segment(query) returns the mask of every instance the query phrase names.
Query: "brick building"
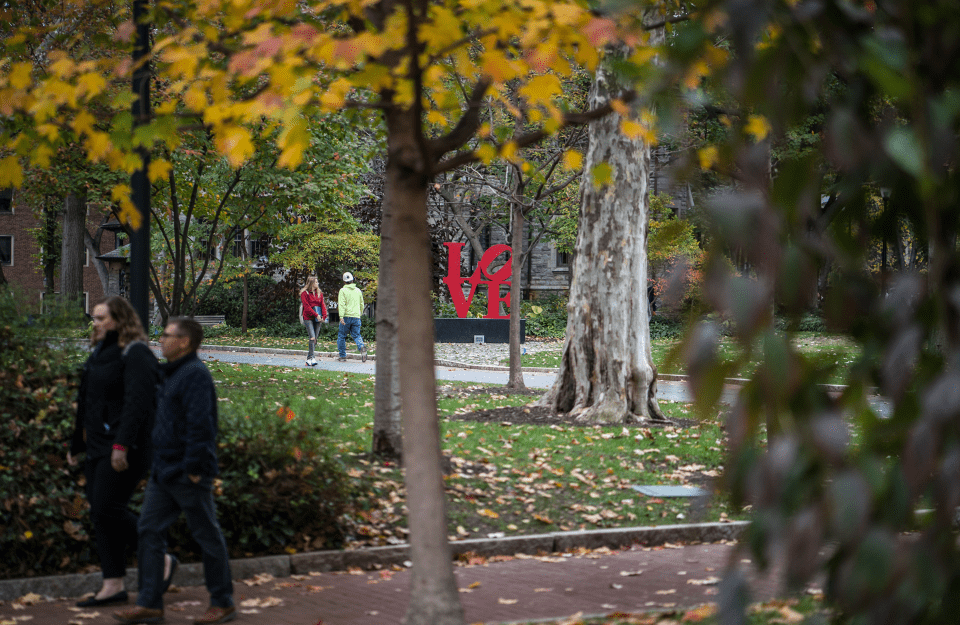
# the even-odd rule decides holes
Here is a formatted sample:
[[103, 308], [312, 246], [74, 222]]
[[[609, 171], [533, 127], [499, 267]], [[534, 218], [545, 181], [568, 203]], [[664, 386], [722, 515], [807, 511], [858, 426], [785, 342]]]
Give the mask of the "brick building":
[[[33, 231], [41, 224], [33, 209], [18, 201], [16, 192], [10, 189], [0, 191], [0, 260], [5, 278], [12, 284], [19, 285], [28, 297], [29, 307], [23, 314], [41, 314], [42, 302], [46, 287], [44, 273], [40, 260], [40, 246]], [[110, 295], [115, 294], [122, 279], [125, 261], [112, 262], [91, 258], [89, 251], [85, 251], [83, 275], [84, 306], [87, 313], [105, 297], [105, 290], [95, 265], [96, 261], [104, 263], [104, 267], [113, 278]], [[87, 205], [87, 230], [94, 236], [104, 220], [102, 213]], [[101, 238], [101, 256], [117, 249], [117, 237], [113, 230], [105, 230]], [[53, 292], [59, 292], [59, 270], [54, 277]]]

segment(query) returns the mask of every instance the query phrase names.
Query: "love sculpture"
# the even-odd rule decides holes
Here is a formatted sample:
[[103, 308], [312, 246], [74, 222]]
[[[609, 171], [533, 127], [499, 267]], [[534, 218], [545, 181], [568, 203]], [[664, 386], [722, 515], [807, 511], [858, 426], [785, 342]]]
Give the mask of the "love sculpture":
[[[488, 302], [486, 319], [508, 319], [509, 315], [499, 315], [500, 303], [509, 306], [510, 294], [500, 295], [500, 285], [509, 286], [512, 272], [512, 248], [504, 244], [494, 245], [485, 251], [474, 273], [469, 277], [461, 276], [461, 252], [466, 243], [460, 242], [447, 242], [443, 244], [448, 248], [448, 274], [442, 281], [448, 286], [458, 318], [466, 318], [478, 285], [483, 284], [488, 286]], [[511, 256], [500, 269], [491, 274], [490, 265], [498, 256], [507, 251]], [[470, 282], [469, 295], [464, 295], [462, 286], [464, 282]]]

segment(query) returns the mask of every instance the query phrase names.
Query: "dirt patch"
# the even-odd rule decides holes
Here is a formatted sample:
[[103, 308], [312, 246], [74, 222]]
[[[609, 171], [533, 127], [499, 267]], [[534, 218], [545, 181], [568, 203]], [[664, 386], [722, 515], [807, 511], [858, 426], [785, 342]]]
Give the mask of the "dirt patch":
[[[596, 427], [596, 424], [586, 424], [577, 422], [574, 416], [567, 413], [558, 413], [550, 407], [531, 405], [522, 406], [511, 406], [473, 411], [468, 413], [448, 415], [447, 419], [457, 421], [468, 421], [517, 425], [538, 425], [542, 426], [559, 425], [582, 427]], [[473, 395], [479, 394], [512, 395], [524, 395], [534, 397], [542, 396], [542, 390], [519, 390], [502, 387], [490, 388], [479, 388], [457, 389], [457, 392]], [[666, 424], [642, 423], [616, 423], [612, 424], [600, 424], [600, 428], [662, 427]], [[674, 427], [686, 428], [698, 425], [696, 420], [681, 419], [674, 422]]]

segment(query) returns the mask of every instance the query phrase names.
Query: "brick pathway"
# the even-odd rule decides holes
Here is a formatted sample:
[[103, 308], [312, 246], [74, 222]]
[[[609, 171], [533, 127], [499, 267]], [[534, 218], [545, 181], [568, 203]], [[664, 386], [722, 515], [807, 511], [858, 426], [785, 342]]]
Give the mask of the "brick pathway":
[[[467, 623], [501, 623], [550, 618], [564, 618], [581, 611], [584, 615], [686, 608], [716, 601], [718, 589], [716, 582], [731, 559], [741, 560], [730, 543], [598, 551], [541, 557], [521, 556], [456, 567], [456, 572]], [[238, 622], [274, 625], [391, 625], [400, 623], [407, 606], [410, 578], [409, 570], [389, 570], [327, 573], [281, 578], [266, 577], [235, 582], [235, 597], [241, 612]], [[15, 609], [10, 603], [0, 606], [0, 625], [99, 625], [117, 622], [112, 618], [113, 607], [82, 611], [74, 607], [75, 599], [63, 599]], [[203, 587], [176, 588], [166, 596], [166, 623], [187, 624], [206, 609], [208, 595]], [[755, 601], [774, 596], [776, 585], [771, 577], [753, 579]]]

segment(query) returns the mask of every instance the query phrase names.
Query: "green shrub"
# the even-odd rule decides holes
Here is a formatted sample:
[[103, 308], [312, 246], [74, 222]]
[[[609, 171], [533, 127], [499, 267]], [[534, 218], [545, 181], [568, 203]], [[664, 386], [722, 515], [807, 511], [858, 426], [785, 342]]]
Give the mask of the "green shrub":
[[[300, 305], [298, 292], [285, 285], [276, 282], [268, 276], [255, 274], [248, 277], [248, 328], [269, 326], [273, 324], [284, 324], [295, 323]], [[227, 325], [236, 328], [242, 327], [243, 293], [243, 282], [241, 278], [227, 282], [221, 281], [212, 288], [210, 294], [199, 304], [196, 315], [210, 315], [223, 314]]]
[[351, 495], [345, 469], [328, 446], [331, 416], [302, 406], [298, 415], [285, 405], [277, 409], [258, 403], [241, 403], [221, 402], [219, 454], [221, 473], [217, 483], [219, 516], [226, 540], [235, 555], [278, 553], [291, 549], [337, 548], [344, 542], [340, 521]]
[[67, 468], [65, 457], [73, 428], [75, 414], [72, 407], [78, 383], [78, 366], [84, 357], [78, 343], [61, 344], [51, 341], [48, 337], [74, 333], [86, 325], [78, 306], [49, 307], [43, 316], [29, 317], [21, 312], [35, 308], [17, 289], [0, 287], [0, 511], [0, 579], [74, 570], [95, 560], [89, 535], [91, 528], [87, 517], [80, 514], [85, 505], [80, 470]]
[[681, 320], [659, 315], [654, 315], [650, 320], [650, 337], [652, 340], [663, 339], [677, 339], [682, 338], [684, 329], [684, 324]]
[[[65, 458], [74, 424], [79, 367], [86, 355], [80, 344], [57, 345], [48, 338], [74, 332], [86, 325], [78, 312], [70, 315], [55, 310], [33, 320], [18, 312], [32, 308], [15, 291], [0, 289], [0, 516], [0, 579], [74, 572], [100, 564], [93, 544], [82, 467], [68, 467]], [[305, 549], [334, 548], [342, 544], [341, 516], [353, 496], [342, 466], [325, 444], [330, 438], [328, 416], [311, 412], [298, 414], [288, 421], [288, 411], [253, 403], [237, 405], [221, 402], [219, 457], [222, 471], [217, 485], [217, 502], [225, 536], [234, 556], [262, 555]], [[171, 548], [188, 558], [199, 555], [182, 520], [171, 531]], [[132, 507], [137, 510], [142, 502], [142, 490], [133, 496]]]
[[567, 325], [567, 304], [568, 300], [566, 296], [550, 296], [545, 298], [522, 302], [521, 307], [521, 316], [526, 319], [525, 333], [529, 337], [560, 339], [564, 338]]

